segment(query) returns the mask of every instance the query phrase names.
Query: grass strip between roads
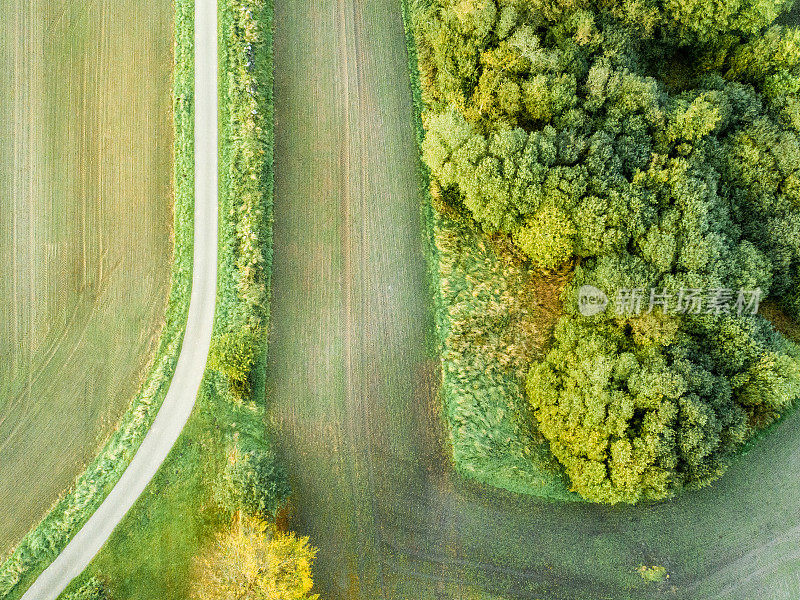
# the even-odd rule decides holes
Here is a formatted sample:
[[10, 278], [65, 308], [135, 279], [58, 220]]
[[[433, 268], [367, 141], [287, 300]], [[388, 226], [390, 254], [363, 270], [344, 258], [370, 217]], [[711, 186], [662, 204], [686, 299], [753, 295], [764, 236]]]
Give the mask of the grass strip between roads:
[[[230, 518], [220, 507], [215, 490], [233, 445], [243, 450], [268, 447], [265, 411], [265, 383], [269, 287], [271, 271], [272, 231], [273, 148], [272, 83], [272, 1], [227, 0], [219, 2], [219, 106], [220, 114], [218, 280], [214, 331], [211, 348], [224, 336], [245, 327], [259, 333], [248, 393], [243, 398], [217, 370], [207, 367], [194, 410], [179, 439], [147, 488], [85, 572], [66, 591], [70, 593], [95, 576], [111, 589], [115, 597], [131, 600], [157, 600], [190, 597], [195, 576], [195, 558], [213, 541], [216, 534], [229, 526]], [[257, 257], [255, 271], [247, 267], [244, 256]]]
[[174, 140], [174, 257], [166, 319], [151, 371], [144, 384], [99, 454], [36, 527], [28, 533], [0, 566], [0, 599], [16, 600], [60, 552], [94, 512], [119, 479], [146, 435], [166, 395], [180, 352], [187, 319], [192, 279], [194, 191], [193, 106], [194, 72], [193, 61], [193, 2], [189, 0], [175, 0], [175, 7]]

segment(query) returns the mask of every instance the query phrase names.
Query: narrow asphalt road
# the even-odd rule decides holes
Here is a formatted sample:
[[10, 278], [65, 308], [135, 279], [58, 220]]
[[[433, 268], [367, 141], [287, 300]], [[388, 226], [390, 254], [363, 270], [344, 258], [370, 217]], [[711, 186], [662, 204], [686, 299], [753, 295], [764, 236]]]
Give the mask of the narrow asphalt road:
[[45, 570], [23, 596], [23, 600], [55, 600], [71, 581], [84, 570], [146, 487], [173, 446], [191, 413], [203, 374], [211, 339], [216, 293], [217, 261], [217, 0], [195, 0], [195, 198], [193, 280], [187, 326], [176, 369], [163, 405], [137, 453], [117, 484], [99, 508], [51, 565]]

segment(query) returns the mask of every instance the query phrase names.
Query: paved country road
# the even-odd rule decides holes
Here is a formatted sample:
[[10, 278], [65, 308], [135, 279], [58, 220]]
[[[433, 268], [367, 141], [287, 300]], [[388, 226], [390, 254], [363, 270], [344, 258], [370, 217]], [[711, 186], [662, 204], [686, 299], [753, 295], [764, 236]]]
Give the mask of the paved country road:
[[119, 481], [102, 504], [51, 565], [39, 577], [23, 596], [23, 600], [55, 600], [73, 578], [83, 571], [151, 480], [177, 439], [192, 410], [204, 370], [211, 337], [216, 293], [217, 261], [217, 13], [216, 0], [195, 0], [195, 195], [193, 280], [187, 326], [177, 366], [164, 402], [141, 446]]
[[[275, 233], [268, 391], [277, 447], [289, 471], [294, 491], [292, 525], [321, 549], [314, 567], [315, 588], [323, 600], [435, 599], [484, 600], [499, 598], [593, 600], [653, 599], [798, 600], [800, 590], [800, 412], [791, 416], [712, 486], [670, 502], [632, 507], [548, 503], [469, 484], [454, 475], [448, 463], [435, 389], [437, 361], [427, 352], [423, 333], [429, 323], [417, 177], [418, 153], [415, 144], [400, 0], [283, 0], [275, 3]], [[641, 565], [663, 565], [671, 576], [663, 583], [646, 584], [635, 570]]]

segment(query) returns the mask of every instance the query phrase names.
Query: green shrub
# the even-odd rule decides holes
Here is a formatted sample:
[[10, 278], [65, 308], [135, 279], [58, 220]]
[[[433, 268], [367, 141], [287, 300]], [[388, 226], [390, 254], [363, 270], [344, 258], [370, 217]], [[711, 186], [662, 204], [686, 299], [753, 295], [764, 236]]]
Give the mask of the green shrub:
[[667, 572], [665, 567], [658, 565], [649, 566], [641, 565], [637, 570], [642, 579], [650, 583], [664, 581], [669, 578], [669, 574]]
[[105, 583], [96, 577], [93, 577], [88, 580], [76, 590], [65, 595], [63, 600], [111, 600], [112, 596], [110, 591]]
[[236, 446], [232, 451], [226, 466], [216, 486], [217, 501], [226, 512], [232, 514], [239, 510], [244, 510], [246, 514], [274, 521], [277, 513], [289, 497], [290, 491], [285, 470], [280, 466], [272, 449], [268, 447], [261, 447], [247, 451], [242, 451]]
[[215, 370], [226, 377], [234, 393], [240, 398], [248, 395], [250, 390], [250, 376], [256, 361], [256, 355], [259, 344], [259, 335], [244, 328], [240, 328], [233, 331], [221, 334], [213, 339], [208, 360], [208, 367]]

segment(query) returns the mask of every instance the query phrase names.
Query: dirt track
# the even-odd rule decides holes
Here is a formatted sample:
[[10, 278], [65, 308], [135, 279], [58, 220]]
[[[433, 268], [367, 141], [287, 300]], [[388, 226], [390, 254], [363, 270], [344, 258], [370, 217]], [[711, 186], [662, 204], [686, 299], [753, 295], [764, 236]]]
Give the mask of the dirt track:
[[[549, 504], [471, 485], [453, 476], [443, 456], [441, 427], [434, 395], [436, 364], [425, 352], [427, 298], [416, 173], [417, 155], [411, 123], [411, 100], [399, 3], [394, 0], [292, 0], [276, 3], [276, 163], [275, 246], [269, 380], [273, 425], [295, 489], [293, 525], [320, 547], [315, 579], [324, 600], [396, 598], [544, 598], [551, 599], [698, 598], [797, 599], [800, 567], [800, 454], [797, 450], [800, 413], [791, 418], [711, 488], [657, 506], [628, 508]], [[665, 584], [645, 584], [635, 570], [641, 564], [665, 566], [671, 575]]]

